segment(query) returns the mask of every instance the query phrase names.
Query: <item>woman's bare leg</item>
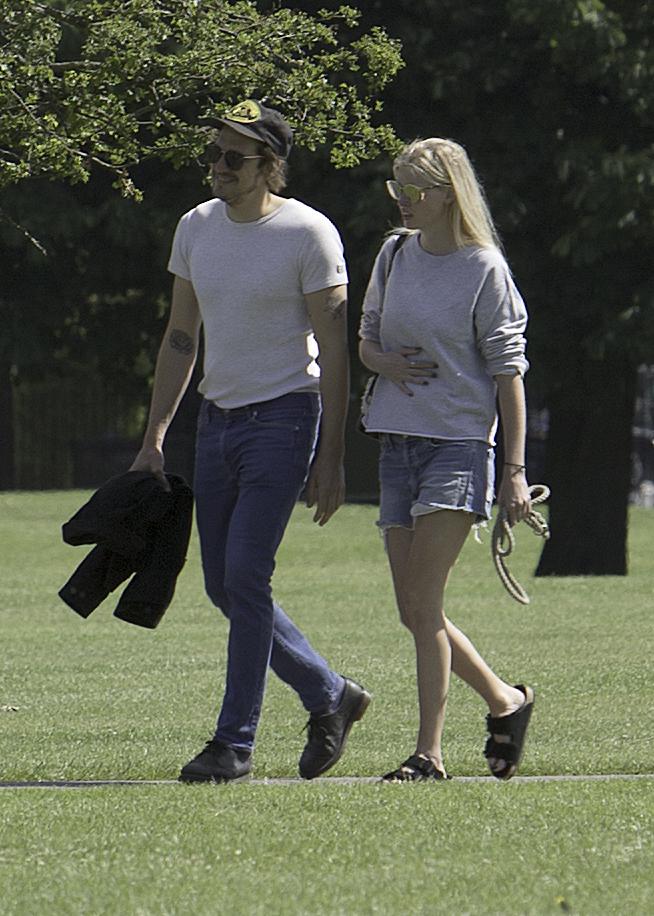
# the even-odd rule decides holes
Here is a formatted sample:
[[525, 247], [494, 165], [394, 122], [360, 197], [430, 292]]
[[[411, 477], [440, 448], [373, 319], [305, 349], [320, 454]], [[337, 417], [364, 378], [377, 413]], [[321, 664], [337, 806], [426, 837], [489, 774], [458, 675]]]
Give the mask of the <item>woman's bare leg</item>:
[[465, 634], [447, 619], [446, 625], [452, 651], [452, 670], [484, 699], [492, 716], [500, 716], [511, 713], [523, 703], [524, 695], [499, 677], [488, 665]]
[[[441, 743], [448, 689], [450, 669], [484, 699], [492, 716], [508, 715], [523, 705], [524, 695], [494, 673], [465, 634], [443, 615], [443, 598], [447, 578], [461, 550], [474, 518], [470, 513], [442, 510], [417, 518], [415, 529], [391, 528], [386, 532], [387, 547], [400, 619], [415, 637], [420, 724], [416, 753], [430, 757], [443, 770]], [[503, 767], [504, 761], [489, 760], [490, 768]]]
[[473, 517], [470, 513], [441, 510], [417, 518], [413, 531], [400, 528], [389, 528], [386, 536], [390, 563], [401, 619], [412, 633], [415, 645], [420, 722], [416, 753], [431, 758], [437, 767], [444, 771], [441, 746], [452, 658], [443, 607], [444, 590], [449, 573], [461, 550], [471, 526]]

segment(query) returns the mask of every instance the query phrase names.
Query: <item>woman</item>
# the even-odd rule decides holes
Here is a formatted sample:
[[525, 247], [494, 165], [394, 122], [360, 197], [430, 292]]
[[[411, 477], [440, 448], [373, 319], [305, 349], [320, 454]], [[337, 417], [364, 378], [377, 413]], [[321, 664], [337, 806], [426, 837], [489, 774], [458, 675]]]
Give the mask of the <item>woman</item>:
[[494, 435], [497, 425], [496, 402], [501, 415], [505, 458], [497, 500], [513, 526], [531, 510], [525, 471], [525, 397], [524, 390], [526, 309], [500, 250], [499, 240], [477, 179], [464, 148], [450, 140], [432, 139], [411, 142], [394, 160], [394, 181], [387, 182], [388, 191], [398, 204], [404, 228], [385, 241], [377, 257], [365, 298], [361, 327], [361, 361], [378, 376], [364, 421], [366, 431], [380, 435], [380, 527], [384, 535], [401, 622], [409, 629], [415, 641], [420, 724], [415, 752], [383, 780], [404, 782], [447, 778], [441, 744], [451, 670], [479, 693], [488, 705], [486, 755], [492, 775], [507, 780], [516, 773], [534, 700], [533, 689], [523, 685], [512, 686], [493, 672], [463, 633], [443, 614], [444, 586], [474, 522], [490, 518], [494, 480]]

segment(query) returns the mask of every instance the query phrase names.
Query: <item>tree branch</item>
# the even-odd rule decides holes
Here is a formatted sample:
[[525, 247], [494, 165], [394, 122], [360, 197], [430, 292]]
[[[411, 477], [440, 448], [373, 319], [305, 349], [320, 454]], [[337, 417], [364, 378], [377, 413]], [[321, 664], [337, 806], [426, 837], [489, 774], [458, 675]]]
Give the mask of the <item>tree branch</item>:
[[18, 223], [11, 217], [4, 210], [0, 208], [0, 220], [9, 224], [15, 229], [45, 256], [48, 256], [48, 252], [45, 248], [25, 227]]
[[59, 74], [71, 71], [81, 72], [86, 71], [98, 71], [103, 65], [97, 61], [67, 61], [65, 62], [52, 62], [48, 64], [53, 73]]

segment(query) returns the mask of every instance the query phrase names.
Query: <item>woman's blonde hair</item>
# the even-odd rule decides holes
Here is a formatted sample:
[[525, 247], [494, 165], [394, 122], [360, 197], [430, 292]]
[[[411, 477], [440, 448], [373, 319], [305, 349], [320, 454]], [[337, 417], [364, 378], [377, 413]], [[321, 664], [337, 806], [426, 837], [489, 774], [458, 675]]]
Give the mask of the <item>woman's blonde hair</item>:
[[482, 188], [467, 154], [461, 145], [449, 139], [430, 138], [415, 140], [408, 144], [394, 160], [394, 168], [409, 167], [422, 173], [434, 184], [452, 189], [452, 198], [449, 204], [448, 214], [456, 245], [460, 248], [473, 244], [482, 247], [493, 247], [501, 249], [501, 242], [493, 222]]

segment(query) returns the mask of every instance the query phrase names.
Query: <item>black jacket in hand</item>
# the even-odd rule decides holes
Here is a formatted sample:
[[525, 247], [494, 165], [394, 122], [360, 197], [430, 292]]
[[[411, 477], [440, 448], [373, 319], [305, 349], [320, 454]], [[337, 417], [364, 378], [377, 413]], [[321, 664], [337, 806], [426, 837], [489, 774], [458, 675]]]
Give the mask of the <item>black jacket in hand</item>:
[[64, 542], [73, 545], [96, 544], [59, 592], [59, 597], [85, 619], [121, 583], [133, 576], [120, 598], [114, 614], [122, 620], [151, 629], [156, 628], [172, 599], [177, 578], [185, 562], [192, 521], [193, 493], [183, 479], [175, 475], [166, 475], [171, 488], [169, 493], [151, 473], [134, 471], [112, 478], [97, 491], [62, 528]]

